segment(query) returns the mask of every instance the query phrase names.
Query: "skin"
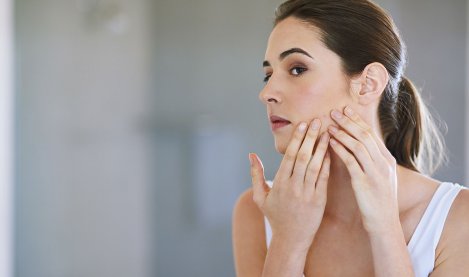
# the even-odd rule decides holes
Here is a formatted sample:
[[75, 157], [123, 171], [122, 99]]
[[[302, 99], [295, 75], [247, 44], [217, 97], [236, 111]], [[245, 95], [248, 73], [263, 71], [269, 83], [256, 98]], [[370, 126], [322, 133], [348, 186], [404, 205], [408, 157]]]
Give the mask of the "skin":
[[[233, 217], [233, 243], [237, 276], [302, 276], [303, 272], [307, 276], [413, 276], [411, 261], [406, 247], [423, 213], [440, 182], [399, 166], [382, 142], [377, 115], [379, 99], [389, 79], [386, 69], [379, 63], [371, 63], [358, 76], [347, 76], [342, 70], [340, 58], [322, 44], [318, 30], [293, 18], [287, 18], [275, 27], [269, 38], [264, 65], [267, 81], [259, 96], [266, 105], [268, 115], [274, 114], [289, 120], [291, 124], [273, 131], [276, 149], [284, 156], [271, 190], [266, 184], [261, 160], [256, 154], [250, 154], [253, 187], [240, 197], [235, 207]], [[462, 255], [464, 249], [459, 242], [469, 239], [469, 220], [465, 214], [469, 209], [469, 191], [461, 191], [454, 203], [438, 246], [433, 276], [462, 276], [469, 273], [469, 257]], [[272, 241], [268, 250], [265, 243], [264, 215], [268, 218], [273, 231]], [[302, 49], [304, 53], [291, 51], [281, 59], [280, 54], [291, 49]], [[311, 123], [315, 119], [321, 122], [320, 128], [314, 129]], [[341, 118], [332, 117], [333, 111], [339, 112]], [[307, 125], [301, 132], [301, 122]]]

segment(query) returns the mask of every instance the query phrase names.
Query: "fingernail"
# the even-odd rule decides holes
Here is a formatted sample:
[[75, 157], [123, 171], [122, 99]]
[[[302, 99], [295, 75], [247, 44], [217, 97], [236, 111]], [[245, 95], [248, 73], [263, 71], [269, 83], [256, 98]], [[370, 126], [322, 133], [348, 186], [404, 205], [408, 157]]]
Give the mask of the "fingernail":
[[254, 162], [254, 160], [253, 153], [249, 153], [249, 155], [250, 165], [253, 166]]
[[345, 113], [349, 116], [355, 115], [354, 114], [354, 112], [348, 105], [345, 109]]
[[314, 119], [312, 125], [312, 129], [314, 130], [318, 130], [320, 126], [320, 120], [318, 119]]
[[298, 129], [300, 132], [304, 132], [306, 130], [307, 126], [307, 124], [303, 122], [302, 123], [301, 122], [298, 128]]
[[338, 128], [337, 128], [334, 126], [329, 126], [328, 129], [332, 134], [336, 134], [338, 132]]
[[341, 119], [342, 117], [342, 113], [338, 112], [340, 111], [334, 110], [332, 112], [332, 116], [337, 119]]

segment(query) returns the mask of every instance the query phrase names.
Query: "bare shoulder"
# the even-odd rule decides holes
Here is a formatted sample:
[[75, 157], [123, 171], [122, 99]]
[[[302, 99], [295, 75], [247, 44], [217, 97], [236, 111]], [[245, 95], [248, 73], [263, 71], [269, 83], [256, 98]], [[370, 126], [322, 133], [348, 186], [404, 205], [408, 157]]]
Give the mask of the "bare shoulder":
[[416, 225], [420, 219], [438, 187], [441, 183], [441, 182], [418, 172], [404, 168], [399, 168], [400, 176], [400, 186], [399, 199], [401, 203], [401, 211], [405, 211], [409, 216], [409, 221], [410, 225]]
[[435, 269], [431, 276], [469, 276], [469, 255], [466, 254], [469, 247], [469, 190], [465, 189], [459, 192], [452, 205], [447, 218], [445, 224], [436, 253]]
[[251, 187], [242, 193], [238, 198], [235, 205], [233, 212], [233, 227], [242, 228], [247, 227], [251, 228], [253, 227], [260, 228], [260, 227], [264, 228], [263, 214], [259, 209], [256, 204], [253, 200], [253, 192]]
[[233, 211], [232, 224], [232, 234], [235, 265], [237, 276], [261, 276], [267, 250], [265, 236], [264, 216], [253, 200], [253, 193], [251, 187], [241, 194], [236, 203]]
[[464, 241], [459, 239], [465, 239], [465, 244], [467, 249], [469, 241], [469, 190], [464, 189], [459, 192], [454, 201], [450, 209], [441, 238], [444, 243], [450, 247], [460, 244]]

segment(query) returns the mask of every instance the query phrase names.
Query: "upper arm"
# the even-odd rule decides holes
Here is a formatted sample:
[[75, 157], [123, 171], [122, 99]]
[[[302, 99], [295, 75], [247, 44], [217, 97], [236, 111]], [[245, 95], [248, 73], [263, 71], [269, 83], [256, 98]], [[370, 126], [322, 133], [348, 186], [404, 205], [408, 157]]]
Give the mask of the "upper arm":
[[238, 199], [234, 208], [232, 220], [232, 232], [233, 246], [236, 274], [240, 277], [256, 276], [257, 277], [262, 275], [263, 267], [267, 251], [265, 236], [264, 216], [252, 199], [253, 198], [252, 189], [250, 188], [243, 193]]
[[462, 190], [455, 199], [448, 215], [442, 235], [436, 253], [435, 267], [430, 276], [435, 277], [452, 276], [456, 277], [461, 276], [469, 276], [469, 194], [469, 190]]

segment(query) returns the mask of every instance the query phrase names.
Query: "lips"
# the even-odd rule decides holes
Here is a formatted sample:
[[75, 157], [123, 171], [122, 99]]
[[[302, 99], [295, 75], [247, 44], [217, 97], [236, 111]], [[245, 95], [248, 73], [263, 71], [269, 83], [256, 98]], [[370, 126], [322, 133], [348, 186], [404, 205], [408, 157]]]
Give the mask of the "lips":
[[273, 115], [270, 116], [271, 127], [273, 131], [277, 130], [278, 129], [286, 126], [292, 123], [288, 120], [279, 116]]

